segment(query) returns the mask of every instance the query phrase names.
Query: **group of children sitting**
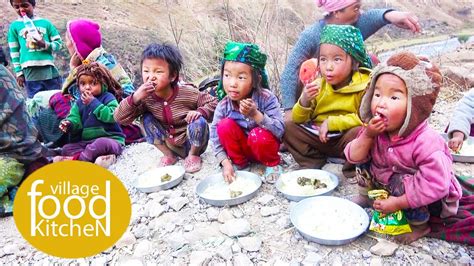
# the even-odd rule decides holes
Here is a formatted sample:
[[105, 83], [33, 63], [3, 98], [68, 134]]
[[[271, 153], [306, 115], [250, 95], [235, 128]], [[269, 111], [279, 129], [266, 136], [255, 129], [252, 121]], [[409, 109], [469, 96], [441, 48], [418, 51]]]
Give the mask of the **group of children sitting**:
[[[200, 156], [211, 142], [217, 162], [221, 166], [225, 180], [231, 182], [236, 178], [235, 171], [245, 169], [253, 162], [266, 165], [264, 177], [269, 183], [274, 182], [283, 171], [279, 151], [283, 142], [297, 162], [304, 168], [321, 168], [329, 157], [345, 158], [344, 172], [348, 177], [354, 175], [354, 165], [369, 162], [369, 176], [356, 175], [362, 195], [353, 200], [364, 206], [370, 204], [378, 211], [389, 213], [402, 209], [407, 211], [408, 218], [413, 227], [413, 233], [404, 236], [403, 241], [409, 243], [429, 233], [428, 221], [432, 215], [443, 218], [456, 214], [462, 193], [460, 186], [454, 175], [450, 150], [441, 136], [428, 126], [427, 121], [441, 87], [442, 77], [438, 68], [426, 58], [406, 52], [395, 54], [372, 70], [372, 62], [366, 51], [361, 33], [354, 26], [329, 24], [322, 29], [317, 58], [320, 74], [304, 86], [302, 93], [292, 110], [291, 119], [284, 119], [278, 98], [272, 93], [265, 67], [267, 57], [256, 44], [228, 42], [224, 48], [221, 64], [221, 79], [217, 89], [226, 93], [222, 101], [179, 80], [184, 61], [177, 48], [166, 44], [151, 44], [142, 52], [141, 67], [143, 83], [136, 91], [122, 99], [123, 89], [104, 64], [82, 60], [74, 70], [74, 77], [80, 96], [74, 101], [66, 118], [58, 125], [62, 132], [79, 132], [80, 142], [66, 144], [62, 149], [62, 154], [53, 160], [79, 160], [91, 162], [111, 161], [122, 152], [126, 140], [121, 126], [133, 124], [140, 116], [147, 140], [164, 154], [157, 166], [175, 165], [179, 157], [184, 158], [184, 167], [189, 174], [199, 171], [202, 165]], [[450, 124], [450, 149], [457, 150], [469, 134], [473, 120], [472, 103], [468, 103], [459, 112], [466, 114], [464, 121]], [[367, 189], [386, 188], [391, 196], [384, 200], [368, 201]], [[21, 63], [23, 53], [29, 53], [20, 40], [20, 60], [13, 62], [14, 66]], [[18, 2], [32, 9], [28, 1], [10, 1], [15, 8]], [[317, 133], [307, 130], [306, 126], [317, 128]], [[472, 93], [467, 96], [472, 101]]]

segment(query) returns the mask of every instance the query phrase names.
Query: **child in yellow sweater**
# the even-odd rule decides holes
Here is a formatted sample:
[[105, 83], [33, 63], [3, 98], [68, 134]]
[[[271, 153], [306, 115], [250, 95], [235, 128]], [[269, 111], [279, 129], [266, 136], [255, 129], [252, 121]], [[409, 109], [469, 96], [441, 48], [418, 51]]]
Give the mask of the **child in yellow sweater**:
[[[359, 127], [363, 124], [358, 115], [358, 111], [363, 94], [370, 80], [369, 76], [372, 65], [369, 57], [366, 52], [360, 31], [355, 27], [348, 25], [335, 25], [331, 24], [325, 26], [322, 33], [318, 58], [321, 77], [305, 86], [302, 94], [292, 111], [292, 121], [285, 121], [285, 132], [283, 140], [288, 149], [298, 163], [305, 168], [321, 168], [326, 163], [327, 157], [335, 157], [344, 158], [344, 148], [347, 143], [356, 137]], [[348, 164], [342, 170], [348, 170], [353, 167]], [[344, 171], [346, 176], [353, 175], [348, 173]]]

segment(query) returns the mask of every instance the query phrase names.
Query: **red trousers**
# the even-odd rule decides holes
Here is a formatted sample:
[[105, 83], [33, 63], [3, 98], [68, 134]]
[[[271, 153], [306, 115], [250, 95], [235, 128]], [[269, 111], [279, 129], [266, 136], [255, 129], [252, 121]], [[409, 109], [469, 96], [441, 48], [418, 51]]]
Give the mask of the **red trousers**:
[[225, 118], [218, 123], [217, 128], [217, 133], [221, 144], [233, 163], [240, 168], [244, 168], [251, 162], [257, 162], [267, 166], [277, 166], [280, 162], [280, 157], [278, 153], [280, 145], [280, 142], [270, 131], [260, 127], [257, 127], [251, 130], [247, 136], [242, 128], [233, 120], [229, 118]]

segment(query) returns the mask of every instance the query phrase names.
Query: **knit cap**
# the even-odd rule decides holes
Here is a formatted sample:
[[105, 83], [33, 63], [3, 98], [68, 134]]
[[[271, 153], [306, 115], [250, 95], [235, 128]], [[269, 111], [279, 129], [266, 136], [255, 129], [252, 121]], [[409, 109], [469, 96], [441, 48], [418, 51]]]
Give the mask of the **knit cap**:
[[86, 59], [89, 54], [95, 49], [101, 46], [101, 39], [100, 26], [93, 21], [86, 19], [78, 19], [76, 20], [72, 20], [67, 23], [67, 31], [73, 44], [75, 49], [81, 60]]
[[430, 116], [442, 83], [442, 75], [438, 67], [432, 63], [425, 57], [421, 56], [417, 56], [409, 52], [400, 52], [390, 57], [385, 64], [383, 63], [374, 68], [371, 74], [371, 82], [369, 88], [363, 97], [360, 108], [360, 115], [362, 120], [367, 122], [372, 118], [371, 107], [371, 103], [373, 96], [376, 82], [379, 76], [386, 73], [394, 74], [404, 81], [407, 89], [407, 112], [405, 120], [398, 133], [398, 137], [407, 137], [416, 127]]
[[357, 2], [357, 0], [316, 0], [316, 3], [318, 7], [322, 7], [326, 13], [329, 13], [343, 9]]

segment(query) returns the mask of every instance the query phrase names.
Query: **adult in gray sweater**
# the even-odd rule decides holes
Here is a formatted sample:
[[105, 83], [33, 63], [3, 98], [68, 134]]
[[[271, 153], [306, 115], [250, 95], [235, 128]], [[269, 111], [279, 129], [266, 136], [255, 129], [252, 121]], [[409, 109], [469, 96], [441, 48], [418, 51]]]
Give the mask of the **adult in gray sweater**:
[[468, 136], [474, 136], [474, 89], [470, 89], [459, 102], [454, 112], [449, 124], [448, 131], [448, 135], [449, 139], [448, 144], [449, 148], [455, 151], [459, 151], [461, 148], [464, 140], [466, 140]]
[[324, 18], [316, 22], [302, 32], [289, 57], [286, 65], [280, 79], [280, 84], [283, 106], [284, 110], [291, 110], [297, 99], [301, 90], [302, 85], [299, 81], [298, 75], [301, 64], [308, 59], [316, 57], [320, 39], [320, 34], [323, 28], [327, 24], [350, 24], [360, 29], [363, 36], [364, 40], [369, 37], [382, 27], [390, 23], [402, 28], [416, 32], [420, 32], [420, 26], [417, 17], [411, 13], [397, 11], [390, 9], [373, 9], [361, 14], [361, 0], [317, 0], [318, 6], [325, 9]]

